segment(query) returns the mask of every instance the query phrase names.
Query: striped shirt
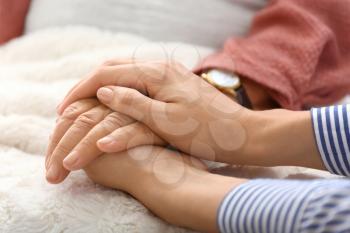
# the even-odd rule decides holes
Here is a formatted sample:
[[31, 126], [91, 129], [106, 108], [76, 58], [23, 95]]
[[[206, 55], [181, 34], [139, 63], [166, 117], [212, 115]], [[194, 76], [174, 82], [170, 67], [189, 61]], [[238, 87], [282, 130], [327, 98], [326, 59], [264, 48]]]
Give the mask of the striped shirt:
[[[245, 183], [233, 189], [223, 200], [218, 211], [217, 220], [220, 232], [227, 233], [241, 232], [245, 233], [256, 232], [274, 233], [293, 232], [330, 232], [350, 232], [350, 183], [347, 179], [311, 180], [286, 180], [256, 179]], [[319, 153], [326, 168], [332, 173], [345, 176], [350, 176], [350, 133], [349, 129], [350, 113], [350, 105], [341, 105], [321, 108], [315, 108], [311, 110], [313, 127]]]

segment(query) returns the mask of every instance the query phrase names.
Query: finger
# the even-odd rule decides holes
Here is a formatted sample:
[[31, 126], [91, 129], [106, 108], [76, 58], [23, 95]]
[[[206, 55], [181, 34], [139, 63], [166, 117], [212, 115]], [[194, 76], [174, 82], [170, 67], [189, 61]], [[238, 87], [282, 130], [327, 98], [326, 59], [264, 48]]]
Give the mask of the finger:
[[[113, 59], [115, 60], [110, 60], [103, 63], [97, 71], [95, 71], [86, 78], [82, 80], [71, 89], [57, 108], [57, 112], [60, 116], [66, 107], [71, 103], [77, 100], [82, 99], [80, 96], [95, 96], [97, 89], [102, 86], [98, 86], [99, 82], [106, 79], [104, 71], [110, 70], [112, 69], [107, 69], [112, 66], [123, 65], [129, 65], [133, 66], [133, 64], [141, 62], [142, 61], [135, 61], [135, 59], [123, 59], [125, 60]], [[110, 72], [108, 72], [109, 77], [114, 75]], [[80, 92], [84, 90], [81, 94]]]
[[[83, 80], [84, 82], [84, 79], [80, 80], [79, 79], [78, 83], [77, 83], [70, 89], [66, 95], [69, 95], [74, 89], [80, 85]], [[61, 104], [62, 103], [58, 104], [56, 108], [56, 112], [59, 116], [63, 114], [63, 110], [62, 112], [60, 112]]]
[[97, 146], [101, 151], [110, 153], [115, 152], [120, 152], [136, 147], [144, 145], [154, 145], [163, 146], [167, 143], [158, 136], [152, 132], [150, 128], [140, 122], [136, 122], [123, 127], [117, 129], [106, 137], [103, 138], [97, 142]]
[[97, 124], [104, 119], [107, 114], [111, 111], [104, 106], [100, 105], [82, 114], [76, 119], [71, 127], [67, 131], [59, 142], [57, 146], [52, 153], [50, 161], [48, 165], [48, 170], [46, 176], [47, 180], [51, 183], [59, 183], [65, 179], [69, 172], [68, 170], [63, 167], [63, 160], [71, 151], [92, 128]]
[[152, 114], [156, 114], [160, 109], [164, 109], [165, 103], [152, 99], [142, 94], [138, 91], [130, 88], [113, 86], [108, 86], [110, 87], [105, 87], [98, 90], [97, 96], [100, 101], [111, 109], [115, 111], [120, 112], [131, 117], [136, 120], [144, 123], [152, 129], [151, 116], [150, 112], [152, 111]]
[[[112, 66], [124, 64], [128, 64], [133, 63], [133, 60], [131, 59], [127, 59], [123, 60], [119, 59], [111, 59], [113, 60], [108, 60], [102, 63], [101, 66], [101, 67], [108, 66]], [[71, 88], [66, 95], [66, 96], [73, 92], [85, 79], [82, 79]], [[57, 109], [57, 114], [59, 115], [63, 114], [59, 111], [60, 109], [61, 104], [59, 104], [56, 109]], [[90, 75], [87, 76], [91, 76], [91, 73]], [[93, 72], [92, 76], [94, 74]]]
[[111, 59], [106, 61], [102, 63], [102, 66], [115, 66], [120, 65], [131, 64], [145, 62], [144, 60], [134, 59], [136, 58], [121, 59], [115, 58], [117, 59]]
[[102, 153], [97, 146], [96, 142], [100, 139], [109, 134], [115, 130], [119, 128], [129, 124], [135, 121], [131, 118], [121, 113], [114, 112], [105, 117], [105, 119], [98, 124], [84, 137], [72, 151], [64, 160], [63, 163], [64, 167], [69, 170], [78, 170], [82, 168], [102, 154]]
[[79, 115], [80, 115], [85, 112], [86, 112], [94, 107], [100, 103], [95, 99], [85, 99], [87, 100], [82, 100], [74, 103], [72, 104], [67, 108], [59, 119], [56, 125], [52, 135], [51, 134], [50, 139], [46, 154], [45, 166], [46, 170], [47, 170], [51, 155], [53, 151], [65, 133], [73, 123]]

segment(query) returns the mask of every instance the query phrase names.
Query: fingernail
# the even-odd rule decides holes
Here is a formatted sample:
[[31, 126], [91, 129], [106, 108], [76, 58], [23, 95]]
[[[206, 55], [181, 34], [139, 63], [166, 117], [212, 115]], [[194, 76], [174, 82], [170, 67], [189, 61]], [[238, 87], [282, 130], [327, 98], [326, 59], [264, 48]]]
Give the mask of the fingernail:
[[100, 139], [98, 142], [98, 143], [106, 145], [109, 144], [113, 143], [114, 139], [111, 137], [107, 137]]
[[113, 99], [113, 96], [114, 94], [112, 90], [108, 88], [102, 87], [104, 88], [100, 88], [97, 93], [97, 97], [102, 101], [108, 103]]
[[57, 181], [59, 177], [59, 173], [58, 169], [55, 165], [51, 165], [48, 170], [48, 171], [46, 175], [46, 179], [50, 182], [55, 182]]
[[73, 168], [77, 166], [78, 164], [79, 156], [77, 152], [74, 151], [70, 153], [63, 161], [64, 164], [70, 168]]

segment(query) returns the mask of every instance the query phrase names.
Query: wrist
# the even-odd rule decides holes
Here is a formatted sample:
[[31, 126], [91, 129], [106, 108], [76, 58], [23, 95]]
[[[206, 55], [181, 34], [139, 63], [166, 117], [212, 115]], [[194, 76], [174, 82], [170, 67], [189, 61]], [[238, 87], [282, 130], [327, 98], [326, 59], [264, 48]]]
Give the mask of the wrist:
[[255, 155], [254, 158], [250, 158], [255, 164], [253, 165], [268, 166], [300, 166], [321, 169], [325, 169], [317, 148], [312, 126], [311, 115], [309, 111], [292, 111], [281, 109], [274, 110], [271, 110], [258, 112], [254, 112], [252, 118], [252, 123], [247, 127], [251, 127], [247, 130], [251, 132], [249, 154]]
[[217, 221], [217, 212], [221, 202], [226, 194], [233, 188], [246, 181], [245, 180], [222, 176], [194, 169], [190, 169], [186, 174], [183, 180], [176, 185], [167, 185], [156, 180], [148, 180], [147, 184], [144, 188], [134, 195], [138, 199], [154, 213], [171, 224], [196, 230], [203, 232], [218, 232]]
[[278, 103], [274, 100], [263, 86], [242, 76], [240, 76], [241, 81], [242, 85], [244, 88], [251, 103], [254, 110], [261, 110], [277, 108], [278, 107]]

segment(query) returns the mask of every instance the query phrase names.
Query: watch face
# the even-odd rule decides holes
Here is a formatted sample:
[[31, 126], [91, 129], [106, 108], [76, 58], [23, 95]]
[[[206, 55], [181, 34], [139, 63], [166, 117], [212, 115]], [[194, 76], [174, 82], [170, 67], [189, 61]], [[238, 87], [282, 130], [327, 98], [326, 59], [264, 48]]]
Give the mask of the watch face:
[[233, 88], [235, 89], [239, 87], [240, 85], [240, 79], [236, 76], [233, 74], [228, 73], [221, 71], [216, 70], [212, 70], [208, 72], [208, 76], [209, 76], [211, 81], [215, 83], [217, 85], [226, 88]]

